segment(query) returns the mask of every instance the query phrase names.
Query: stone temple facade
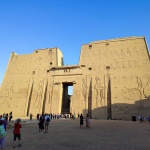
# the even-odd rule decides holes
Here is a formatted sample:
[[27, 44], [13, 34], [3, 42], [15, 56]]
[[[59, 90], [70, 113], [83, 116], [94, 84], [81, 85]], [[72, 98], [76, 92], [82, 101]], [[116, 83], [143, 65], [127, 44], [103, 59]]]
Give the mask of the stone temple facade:
[[[88, 113], [92, 118], [99, 119], [120, 119], [131, 120], [131, 116], [140, 115], [150, 115], [150, 57], [146, 41], [144, 37], [130, 37], [126, 38], [123, 38], [99, 41], [97, 41], [82, 45], [79, 63], [78, 65], [66, 66], [63, 65], [63, 55], [59, 48], [48, 48], [35, 50], [32, 54], [20, 55], [13, 52], [11, 54], [1, 87], [0, 92], [0, 113], [13, 112], [13, 116], [28, 116], [31, 112], [35, 117], [37, 113], [71, 113], [77, 117], [77, 115], [82, 113], [84, 116]], [[68, 86], [73, 86], [73, 96], [68, 95]]]

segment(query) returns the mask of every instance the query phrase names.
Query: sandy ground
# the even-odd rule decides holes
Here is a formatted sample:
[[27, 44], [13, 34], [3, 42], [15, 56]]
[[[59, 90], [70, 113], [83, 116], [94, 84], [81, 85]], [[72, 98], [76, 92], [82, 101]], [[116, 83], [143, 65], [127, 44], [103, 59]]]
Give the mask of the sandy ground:
[[[85, 123], [83, 128], [80, 130], [79, 124], [79, 120], [65, 119], [53, 120], [50, 122], [49, 129], [49, 133], [38, 134], [38, 123], [35, 119], [31, 121], [26, 119], [26, 123], [21, 130], [21, 134], [22, 138], [21, 141], [22, 147], [17, 147], [14, 149], [21, 150], [150, 150], [150, 123], [143, 123], [128, 121], [105, 120], [91, 120], [91, 128], [85, 128]], [[13, 150], [13, 128], [9, 127], [7, 130], [6, 141], [6, 145], [5, 150]]]

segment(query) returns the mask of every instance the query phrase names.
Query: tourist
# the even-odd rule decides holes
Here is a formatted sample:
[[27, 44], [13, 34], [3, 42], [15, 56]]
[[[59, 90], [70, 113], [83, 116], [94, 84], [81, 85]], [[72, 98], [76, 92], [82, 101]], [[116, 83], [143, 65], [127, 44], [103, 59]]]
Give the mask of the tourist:
[[49, 132], [48, 131], [48, 127], [51, 120], [50, 116], [47, 114], [46, 113], [45, 120], [45, 133]]
[[88, 114], [87, 113], [86, 120], [86, 128], [89, 128], [90, 126], [90, 118]]
[[150, 116], [148, 116], [147, 119], [149, 122], [150, 124]]
[[44, 128], [44, 119], [45, 121], [43, 113], [40, 117], [38, 125], [39, 125], [39, 133], [37, 134], [42, 134], [42, 132]]
[[6, 122], [8, 122], [8, 112], [5, 117]]
[[3, 122], [3, 125], [6, 132], [7, 124], [6, 118], [2, 118]]
[[37, 114], [37, 120], [39, 120], [39, 118], [40, 114]]
[[22, 128], [21, 124], [21, 120], [22, 119], [18, 118], [15, 123], [14, 126], [14, 132], [13, 130], [14, 135], [14, 139], [13, 148], [17, 147], [16, 146], [16, 138], [18, 138], [18, 147], [19, 147], [22, 145], [20, 144], [21, 136], [20, 128]]
[[139, 116], [139, 119], [142, 124], [143, 121], [143, 117], [141, 116]]
[[30, 114], [30, 119], [31, 121], [33, 116], [31, 112]]
[[78, 114], [78, 119], [80, 116], [78, 112]]
[[12, 112], [10, 112], [9, 115], [9, 121], [11, 121], [13, 117], [12, 114]]
[[81, 113], [80, 118], [80, 128], [84, 127], [83, 126], [84, 119]]
[[0, 146], [1, 150], [4, 150], [5, 142], [6, 131], [5, 130], [3, 124], [3, 120], [1, 118], [0, 123]]

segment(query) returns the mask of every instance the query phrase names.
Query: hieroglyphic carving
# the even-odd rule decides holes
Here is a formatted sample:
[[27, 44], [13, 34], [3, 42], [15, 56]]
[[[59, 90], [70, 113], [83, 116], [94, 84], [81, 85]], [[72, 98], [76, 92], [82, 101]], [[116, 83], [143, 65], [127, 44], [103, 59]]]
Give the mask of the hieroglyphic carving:
[[133, 70], [132, 64], [130, 60], [128, 62], [128, 68], [131, 68]]
[[126, 51], [127, 55], [133, 56], [131, 50], [127, 47]]
[[130, 56], [136, 56], [145, 55], [145, 50], [142, 50], [145, 48], [141, 48], [143, 49], [139, 51], [139, 49], [138, 51], [136, 47], [129, 47], [131, 48], [128, 47], [126, 48], [122, 48], [118, 50], [109, 51], [105, 51], [103, 54], [103, 57], [108, 58], [108, 57], [111, 58], [115, 58], [116, 56], [119, 57], [123, 57], [124, 58]]
[[99, 78], [100, 77], [97, 77], [95, 78], [96, 82], [94, 89], [96, 90], [96, 107], [98, 107], [98, 104], [99, 102], [102, 107], [103, 105], [104, 104], [102, 100], [103, 98], [103, 87], [101, 86], [101, 82]]

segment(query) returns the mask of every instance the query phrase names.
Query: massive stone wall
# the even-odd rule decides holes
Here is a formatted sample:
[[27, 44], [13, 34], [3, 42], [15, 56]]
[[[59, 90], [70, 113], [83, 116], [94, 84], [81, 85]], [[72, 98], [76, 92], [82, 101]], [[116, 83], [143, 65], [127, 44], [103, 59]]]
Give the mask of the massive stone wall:
[[[66, 106], [69, 106], [70, 113], [76, 115], [82, 113], [84, 114], [89, 113], [92, 118], [105, 119], [131, 119], [131, 116], [136, 115], [149, 115], [150, 105], [150, 58], [146, 42], [144, 37], [130, 37], [128, 38], [115, 39], [109, 40], [92, 42], [88, 44], [82, 45], [79, 64], [78, 66], [63, 66], [63, 56], [61, 51], [57, 48], [51, 48], [40, 50], [35, 50], [32, 54], [24, 55], [18, 55], [12, 52], [10, 59], [4, 78], [0, 93], [0, 101], [1, 113], [8, 111], [13, 111], [15, 116], [25, 116], [32, 112], [34, 116], [38, 113], [62, 113], [62, 107], [64, 102]], [[63, 89], [69, 85], [73, 85], [73, 94], [69, 105], [63, 99], [67, 100], [67, 96], [63, 97], [65, 91], [66, 93], [67, 89]]]

